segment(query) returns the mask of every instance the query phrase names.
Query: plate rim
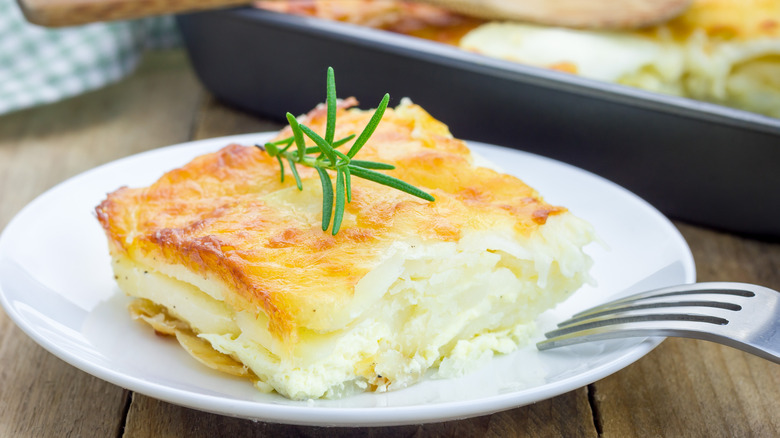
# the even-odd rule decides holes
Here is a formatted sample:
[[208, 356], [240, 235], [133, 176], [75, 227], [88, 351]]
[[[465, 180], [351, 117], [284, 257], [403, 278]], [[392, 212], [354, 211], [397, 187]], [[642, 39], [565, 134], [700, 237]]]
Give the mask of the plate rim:
[[[79, 355], [59, 347], [38, 334], [11, 305], [0, 281], [0, 306], [19, 329], [50, 353], [78, 369], [117, 386], [174, 404], [203, 411], [255, 420], [295, 425], [356, 427], [375, 426], [389, 426], [447, 421], [468, 418], [502, 411], [549, 399], [600, 380], [628, 366], [647, 354], [663, 341], [664, 337], [647, 337], [630, 346], [625, 352], [614, 359], [589, 370], [551, 383], [545, 383], [530, 393], [519, 391], [474, 399], [443, 402], [424, 405], [377, 407], [331, 407], [283, 404], [231, 399], [227, 397], [202, 394], [145, 380], [139, 377], [112, 370], [94, 363]], [[28, 211], [70, 185], [113, 166], [121, 166], [132, 160], [140, 160], [160, 154], [174, 154], [186, 148], [217, 147], [233, 143], [254, 143], [272, 136], [276, 132], [257, 132], [183, 142], [130, 155], [113, 160], [72, 176], [39, 194], [14, 215], [0, 234], [0, 264], [3, 256], [6, 239]], [[608, 179], [570, 164], [529, 152], [481, 142], [466, 140], [469, 147], [495, 149], [541, 159], [586, 175], [619, 190], [654, 215], [683, 249], [682, 260], [686, 282], [696, 282], [696, 267], [690, 248], [682, 235], [669, 219], [641, 197]], [[188, 155], [182, 159], [182, 165], [192, 158]], [[475, 409], [475, 402], [481, 408]]]

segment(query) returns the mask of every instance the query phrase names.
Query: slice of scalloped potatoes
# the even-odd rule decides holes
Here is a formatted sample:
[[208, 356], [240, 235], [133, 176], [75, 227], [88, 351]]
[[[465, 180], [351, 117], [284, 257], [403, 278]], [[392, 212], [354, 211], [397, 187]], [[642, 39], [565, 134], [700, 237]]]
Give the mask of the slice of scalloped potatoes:
[[[142, 300], [132, 312], [162, 333], [174, 334], [189, 352], [211, 367], [251, 378], [261, 390], [272, 389], [292, 399], [339, 397], [358, 391], [386, 391], [414, 384], [429, 369], [443, 363], [442, 375], [465, 373], [493, 352], [507, 353], [526, 343], [536, 315], [560, 302], [587, 281], [591, 260], [581, 249], [594, 239], [590, 226], [561, 207], [546, 204], [537, 192], [515, 177], [475, 165], [469, 149], [420, 107], [407, 102], [389, 110], [358, 158], [395, 164], [390, 174], [430, 192], [437, 200], [431, 203], [370, 181], [352, 178], [353, 196], [337, 236], [321, 231], [321, 195], [318, 175], [310, 168], [299, 168], [304, 190], [299, 191], [291, 177], [280, 182], [278, 162], [257, 148], [231, 145], [171, 171], [147, 188], [119, 188], [97, 207], [98, 217], [106, 232], [117, 282], [123, 291]], [[346, 108], [355, 101], [343, 101], [338, 115], [337, 139], [362, 130], [372, 113]], [[323, 132], [326, 111], [320, 106], [301, 119], [316, 131]]]
[[636, 31], [604, 31], [561, 28], [529, 24], [492, 22], [479, 26], [465, 35], [460, 42], [460, 47], [478, 53], [537, 66], [554, 68], [594, 79], [624, 84], [649, 90], [723, 104], [780, 118], [780, 2], [773, 0], [696, 0], [686, 12], [669, 22]]

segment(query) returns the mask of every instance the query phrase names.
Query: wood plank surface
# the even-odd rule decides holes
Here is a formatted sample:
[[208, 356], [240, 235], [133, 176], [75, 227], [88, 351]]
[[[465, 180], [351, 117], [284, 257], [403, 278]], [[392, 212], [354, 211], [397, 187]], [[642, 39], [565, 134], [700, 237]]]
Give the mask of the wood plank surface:
[[[651, 353], [633, 365], [594, 384], [594, 409], [598, 412], [604, 437], [643, 436], [647, 430], [658, 436], [747, 437], [765, 437], [780, 436], [780, 366], [734, 349], [708, 342], [684, 339], [667, 339]], [[759, 284], [780, 290], [780, 245], [705, 229], [676, 222], [692, 251], [697, 265], [698, 281], [739, 281]]]
[[[106, 162], [136, 153], [189, 139], [203, 91], [189, 68], [184, 53], [176, 52], [150, 56], [135, 75], [115, 85], [52, 105], [32, 109], [0, 117], [0, 228], [4, 228], [13, 215], [40, 193], [69, 177]], [[121, 435], [129, 395], [127, 391], [79, 371], [42, 349], [13, 324], [4, 312], [0, 312], [0, 437], [112, 437]]]
[[361, 428], [296, 426], [250, 421], [201, 412], [169, 404], [138, 394], [134, 394], [125, 429], [125, 437], [185, 437], [192, 438], [223, 436], [244, 436], [278, 438], [307, 437], [374, 437], [378, 438], [401, 437], [433, 438], [446, 437], [550, 437], [554, 436], [569, 437], [596, 437], [585, 387], [558, 397], [528, 406], [481, 417], [441, 423], [387, 427], [367, 427]]
[[[702, 341], [670, 339], [630, 367], [588, 386], [532, 405], [480, 417], [452, 422], [382, 428], [320, 428], [262, 423], [196, 411], [160, 401], [116, 387], [71, 367], [36, 345], [0, 311], [0, 437], [57, 437], [64, 436], [169, 437], [256, 436], [260, 437], [391, 436], [427, 437], [464, 436], [549, 436], [582, 437], [682, 436], [705, 437], [779, 436], [780, 425], [780, 366], [729, 348]], [[84, 170], [127, 155], [186, 140], [276, 129], [281, 125], [228, 108], [206, 93], [195, 79], [183, 53], [173, 51], [148, 56], [137, 73], [120, 83], [59, 103], [0, 117], [0, 227], [4, 227], [14, 214], [37, 195], [61, 181]], [[725, 280], [753, 282], [780, 289], [780, 244], [710, 230], [683, 223], [676, 223], [694, 252], [700, 281]]]

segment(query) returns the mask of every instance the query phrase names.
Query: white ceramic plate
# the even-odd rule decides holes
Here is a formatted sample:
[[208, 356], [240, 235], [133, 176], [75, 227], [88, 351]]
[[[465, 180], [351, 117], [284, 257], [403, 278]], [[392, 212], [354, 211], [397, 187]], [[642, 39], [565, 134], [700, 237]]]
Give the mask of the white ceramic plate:
[[[215, 150], [231, 142], [250, 144], [268, 139], [268, 134], [255, 134], [190, 142], [118, 160], [75, 177], [41, 195], [18, 214], [0, 236], [0, 300], [8, 315], [36, 342], [65, 361], [106, 381], [162, 400], [210, 412], [274, 422], [315, 425], [387, 425], [431, 422], [481, 415], [543, 400], [591, 383], [625, 367], [653, 349], [662, 339], [632, 339], [595, 343], [541, 353], [532, 345], [511, 354], [497, 357], [482, 368], [462, 378], [447, 380], [429, 378], [410, 388], [388, 393], [359, 395], [340, 400], [293, 402], [275, 394], [261, 394], [247, 381], [212, 372], [189, 357], [174, 340], [154, 336], [147, 326], [131, 321], [126, 309], [127, 300], [113, 281], [105, 237], [92, 211], [107, 193], [123, 185], [134, 186], [149, 185], [165, 171], [184, 164], [196, 155]], [[472, 143], [473, 149], [539, 190], [550, 203], [563, 205], [593, 224], [604, 243], [586, 248], [596, 261], [592, 273], [599, 286], [583, 288], [568, 300], [540, 317], [537, 339], [556, 322], [613, 296], [643, 289], [695, 281], [695, 264], [684, 240], [670, 222], [647, 203], [618, 186], [583, 170], [541, 157], [504, 148]]]

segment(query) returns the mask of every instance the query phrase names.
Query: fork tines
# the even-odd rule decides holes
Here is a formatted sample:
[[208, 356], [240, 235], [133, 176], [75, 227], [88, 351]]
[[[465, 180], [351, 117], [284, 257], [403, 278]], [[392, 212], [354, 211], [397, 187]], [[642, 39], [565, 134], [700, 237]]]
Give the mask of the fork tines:
[[738, 283], [699, 283], [687, 285], [674, 286], [624, 297], [576, 314], [570, 319], [560, 323], [557, 329], [545, 334], [548, 339], [537, 343], [539, 351], [586, 342], [626, 337], [677, 336], [708, 340], [732, 346], [777, 361], [777, 352], [780, 348], [780, 332], [777, 327], [780, 310], [780, 293], [760, 286]]

